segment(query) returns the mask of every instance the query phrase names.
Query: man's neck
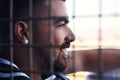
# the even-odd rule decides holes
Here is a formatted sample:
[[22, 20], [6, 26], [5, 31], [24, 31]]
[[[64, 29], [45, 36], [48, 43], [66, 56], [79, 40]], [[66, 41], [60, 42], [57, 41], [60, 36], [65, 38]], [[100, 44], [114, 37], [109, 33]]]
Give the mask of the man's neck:
[[45, 80], [43, 79], [42, 79], [41, 74], [29, 74], [29, 75], [31, 79], [32, 80]]

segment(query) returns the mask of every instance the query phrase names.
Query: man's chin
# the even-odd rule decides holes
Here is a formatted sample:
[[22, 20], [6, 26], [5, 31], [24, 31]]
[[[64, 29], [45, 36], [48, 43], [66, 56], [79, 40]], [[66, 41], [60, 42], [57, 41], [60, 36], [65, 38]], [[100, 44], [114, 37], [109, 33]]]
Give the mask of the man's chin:
[[68, 63], [67, 61], [69, 61], [68, 56], [68, 51], [67, 53], [66, 49], [61, 49], [59, 53], [59, 56], [57, 56], [54, 62], [54, 68], [55, 72], [61, 72], [65, 71], [66, 67], [67, 69]]
[[56, 62], [55, 60], [54, 67], [55, 72], [62, 72], [66, 69], [67, 65], [67, 64], [66, 60], [62, 60], [62, 61], [57, 60]]

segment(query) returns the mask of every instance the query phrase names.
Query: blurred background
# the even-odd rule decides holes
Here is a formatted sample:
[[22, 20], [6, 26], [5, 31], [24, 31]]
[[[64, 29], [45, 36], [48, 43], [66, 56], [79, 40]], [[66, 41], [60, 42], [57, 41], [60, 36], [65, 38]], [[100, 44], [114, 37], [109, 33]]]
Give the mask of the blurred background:
[[[67, 11], [70, 18], [70, 22], [69, 25], [72, 30], [74, 33], [76, 37], [76, 39], [73, 43], [70, 49], [68, 50], [72, 50], [74, 45], [74, 49], [80, 49], [78, 50], [89, 49], [93, 49], [101, 47], [102, 48], [120, 48], [120, 14], [120, 0], [66, 0]], [[88, 72], [76, 72], [78, 73], [70, 74], [69, 77], [73, 80], [85, 80], [86, 76], [90, 73]]]

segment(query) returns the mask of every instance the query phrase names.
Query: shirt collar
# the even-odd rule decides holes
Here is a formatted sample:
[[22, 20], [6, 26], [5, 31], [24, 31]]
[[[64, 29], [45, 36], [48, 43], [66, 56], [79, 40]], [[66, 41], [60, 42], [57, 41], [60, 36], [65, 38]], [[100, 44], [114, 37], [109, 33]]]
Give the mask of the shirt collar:
[[60, 73], [55, 73], [57, 74], [52, 75], [49, 77], [44, 80], [71, 80], [67, 78], [64, 74]]
[[53, 75], [49, 77], [44, 80], [55, 80], [56, 76], [57, 75]]

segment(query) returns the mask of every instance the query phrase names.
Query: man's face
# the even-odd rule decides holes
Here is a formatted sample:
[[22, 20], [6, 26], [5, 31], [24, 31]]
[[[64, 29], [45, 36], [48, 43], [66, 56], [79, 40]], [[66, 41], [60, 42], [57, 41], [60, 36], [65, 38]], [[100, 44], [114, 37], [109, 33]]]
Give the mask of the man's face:
[[[34, 33], [33, 36], [33, 43], [38, 45], [39, 44], [43, 46], [44, 47], [38, 47], [34, 49], [33, 48], [34, 54], [34, 58], [38, 65], [39, 64], [40, 66], [44, 64], [44, 68], [47, 70], [49, 70], [50, 66], [50, 64], [54, 63], [54, 68], [55, 72], [59, 72], [64, 71], [67, 65], [68, 51], [67, 53], [66, 48], [70, 47], [70, 42], [74, 41], [75, 38], [73, 34], [67, 25], [68, 21], [69, 23], [68, 17], [66, 12], [65, 3], [64, 1], [60, 0], [53, 0], [52, 11], [51, 9], [52, 13], [52, 17], [54, 17], [54, 19], [50, 19], [52, 20], [51, 23], [49, 18], [49, 20], [41, 20], [37, 22], [36, 21], [37, 26], [34, 26], [33, 33]], [[43, 12], [42, 17], [44, 17], [48, 16], [48, 12], [47, 10]], [[49, 45], [53, 46], [51, 47], [47, 46]], [[52, 56], [52, 59], [50, 59], [50, 56]], [[38, 62], [41, 61], [43, 62]], [[37, 16], [39, 16], [38, 14]]]

